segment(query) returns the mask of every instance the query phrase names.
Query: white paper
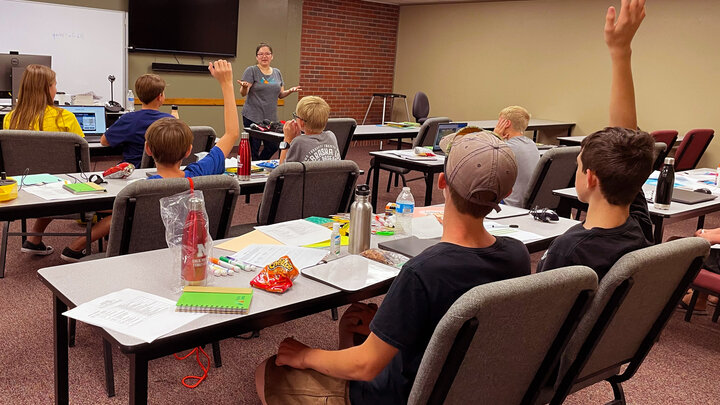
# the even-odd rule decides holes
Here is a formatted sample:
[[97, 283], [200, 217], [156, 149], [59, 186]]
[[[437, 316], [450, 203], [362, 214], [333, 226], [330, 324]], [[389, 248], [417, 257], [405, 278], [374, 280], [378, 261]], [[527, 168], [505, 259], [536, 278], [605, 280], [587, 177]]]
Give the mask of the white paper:
[[428, 239], [441, 237], [443, 232], [443, 226], [434, 215], [425, 215], [427, 216], [416, 217], [412, 218], [412, 234], [420, 239]]
[[176, 301], [133, 289], [124, 289], [94, 299], [64, 313], [64, 315], [82, 322], [119, 332], [131, 336], [149, 343], [158, 338], [206, 314], [194, 313], [175, 312]]
[[529, 213], [529, 210], [522, 208], [511, 206], [504, 204], [500, 204], [501, 212], [491, 211], [485, 218], [492, 219], [500, 219], [505, 218], [525, 215]]
[[440, 155], [432, 156], [423, 156], [415, 154], [414, 149], [409, 149], [405, 150], [399, 150], [391, 152], [391, 154], [410, 160], [425, 161], [432, 161], [443, 160], [444, 156]]
[[524, 243], [527, 243], [543, 239], [542, 236], [531, 232], [520, 230], [516, 228], [505, 227], [501, 226], [493, 227], [489, 227], [485, 226], [489, 233], [495, 236], [505, 236], [513, 238], [518, 240]]
[[286, 245], [297, 246], [303, 246], [325, 241], [329, 240], [331, 235], [331, 230], [323, 226], [301, 219], [284, 222], [271, 225], [259, 226], [254, 228], [260, 231]]
[[46, 200], [54, 200], [71, 199], [80, 198], [82, 197], [63, 188], [64, 182], [58, 182], [56, 183], [52, 183], [29, 187], [23, 187], [23, 190]]
[[293, 264], [299, 269], [301, 269], [316, 265], [327, 255], [328, 251], [324, 249], [307, 248], [284, 245], [268, 245], [252, 244], [231, 256], [240, 261], [262, 267], [269, 264], [285, 255], [289, 256]]

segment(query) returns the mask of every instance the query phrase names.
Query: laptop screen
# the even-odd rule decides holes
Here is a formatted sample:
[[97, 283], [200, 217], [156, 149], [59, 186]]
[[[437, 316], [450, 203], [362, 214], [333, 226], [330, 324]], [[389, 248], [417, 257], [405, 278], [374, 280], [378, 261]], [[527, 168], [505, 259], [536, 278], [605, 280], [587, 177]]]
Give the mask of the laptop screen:
[[101, 135], [105, 133], [106, 129], [105, 110], [104, 106], [63, 106], [63, 108], [73, 113], [76, 117], [80, 125], [82, 130], [85, 135]]
[[467, 123], [442, 123], [438, 125], [438, 129], [433, 147], [433, 152], [441, 152], [440, 143], [443, 137], [454, 133], [467, 126]]

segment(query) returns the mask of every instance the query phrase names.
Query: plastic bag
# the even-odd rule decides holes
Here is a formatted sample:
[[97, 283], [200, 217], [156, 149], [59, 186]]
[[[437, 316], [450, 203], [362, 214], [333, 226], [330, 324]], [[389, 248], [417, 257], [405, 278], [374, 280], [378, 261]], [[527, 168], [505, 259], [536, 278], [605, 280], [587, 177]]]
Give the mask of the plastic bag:
[[250, 282], [251, 286], [272, 292], [276, 292], [283, 293], [294, 284], [292, 280], [300, 273], [288, 256], [284, 256], [279, 259], [264, 267]]
[[392, 266], [398, 268], [400, 268], [410, 259], [405, 256], [397, 253], [383, 250], [375, 248], [371, 248], [360, 253], [360, 255], [367, 258], [378, 262], [384, 264]]
[[171, 196], [160, 199], [161, 216], [165, 227], [166, 242], [173, 255], [173, 269], [179, 269], [178, 290], [187, 285], [208, 285], [212, 279], [209, 269], [209, 261], [212, 251], [212, 240], [209, 233], [208, 222], [202, 191], [192, 190], [192, 182], [191, 189]]

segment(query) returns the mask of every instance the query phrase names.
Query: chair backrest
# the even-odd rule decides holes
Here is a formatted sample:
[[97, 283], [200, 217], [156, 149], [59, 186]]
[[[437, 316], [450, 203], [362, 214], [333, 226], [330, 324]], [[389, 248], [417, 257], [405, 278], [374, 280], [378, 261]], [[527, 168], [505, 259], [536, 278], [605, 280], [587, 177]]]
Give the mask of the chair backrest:
[[714, 130], [710, 129], [693, 129], [686, 134], [679, 146], [675, 154], [675, 170], [677, 171], [690, 170], [695, 168], [714, 136]]
[[420, 91], [415, 94], [412, 107], [412, 114], [418, 123], [423, 123], [425, 119], [427, 119], [430, 110], [429, 101], [427, 96], [424, 92]]
[[667, 155], [672, 149], [677, 139], [678, 135], [678, 131], [672, 130], [658, 130], [650, 133], [650, 135], [654, 138], [656, 143], [661, 142], [665, 144], [666, 148], [663, 153], [658, 156], [655, 163], [654, 170], [656, 170], [661, 166], [664, 161], [664, 159]]
[[446, 117], [435, 117], [426, 119], [422, 124], [419, 129], [418, 134], [413, 140], [413, 147], [422, 146], [430, 146], [434, 145], [435, 137], [437, 134], [438, 129], [438, 125], [442, 123], [447, 123], [451, 122], [450, 118]]
[[667, 155], [669, 149], [667, 145], [663, 142], [655, 142], [654, 147], [654, 154], [655, 158], [653, 166], [653, 170], [657, 170], [661, 167], [664, 162], [664, 159]]
[[21, 175], [29, 168], [28, 174], [47, 173], [55, 174], [66, 173], [76, 173], [90, 170], [90, 159], [88, 143], [85, 139], [74, 133], [24, 130], [0, 130], [0, 171], [4, 171], [9, 175]]
[[589, 309], [581, 321], [561, 359], [557, 391], [552, 403], [561, 403], [568, 393], [615, 375], [623, 364], [630, 363], [617, 382], [621, 382], [630, 378], [641, 364], [675, 309], [690, 283], [694, 279], [710, 249], [709, 243], [701, 238], [684, 238], [630, 252], [620, 258], [599, 283], [598, 290]]
[[577, 157], [581, 151], [581, 146], [566, 146], [551, 149], [545, 152], [541, 157], [531, 177], [528, 189], [526, 191], [522, 201], [522, 207], [530, 209], [536, 206], [543, 208], [555, 209], [559, 206], [560, 197], [553, 195], [552, 191], [558, 189], [571, 187], [574, 179], [577, 166]]
[[280, 165], [273, 170], [268, 177], [258, 214], [258, 224], [263, 225], [312, 216], [327, 216], [342, 212], [347, 212], [352, 198], [353, 191], [359, 172], [359, 168], [355, 162], [346, 160], [338, 161], [298, 162], [287, 162]]
[[[189, 181], [183, 178], [141, 180], [130, 184], [119, 192], [114, 202], [112, 223], [108, 243], [107, 256], [112, 256], [158, 249], [167, 247], [165, 230], [160, 211], [160, 199], [189, 190]], [[202, 190], [208, 219], [210, 236], [215, 240], [226, 237], [240, 190], [236, 178], [223, 175], [193, 177], [194, 190]]]
[[[189, 156], [183, 159], [180, 166], [185, 166], [196, 161], [197, 161], [196, 153], [201, 152], [209, 152], [215, 144], [216, 134], [215, 130], [211, 127], [207, 126], [189, 126], [194, 136], [192, 150]], [[151, 168], [155, 167], [155, 163], [152, 157], [147, 155], [143, 147], [143, 155], [141, 159], [140, 168]]]
[[327, 123], [325, 129], [331, 131], [335, 135], [340, 153], [341, 159], [344, 160], [351, 143], [352, 137], [357, 126], [356, 121], [352, 118], [330, 118]]
[[455, 404], [476, 403], [499, 404], [532, 404], [541, 386], [553, 370], [561, 352], [597, 287], [597, 276], [590, 268], [583, 266], [572, 266], [551, 271], [482, 285], [471, 289], [455, 302], [437, 325], [423, 357], [409, 397], [408, 404]]

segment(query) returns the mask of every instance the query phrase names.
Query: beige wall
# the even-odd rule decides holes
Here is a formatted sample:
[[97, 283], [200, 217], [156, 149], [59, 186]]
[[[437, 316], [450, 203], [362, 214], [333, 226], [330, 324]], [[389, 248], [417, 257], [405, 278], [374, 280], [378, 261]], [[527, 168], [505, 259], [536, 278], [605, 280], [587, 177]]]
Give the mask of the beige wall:
[[[585, 135], [607, 124], [610, 74], [608, 58], [602, 35], [605, 11], [609, 5], [619, 6], [619, 1], [595, 0], [534, 0], [528, 1], [473, 3], [401, 7], [394, 91], [412, 96], [417, 90], [425, 91], [429, 95], [432, 116], [448, 116], [455, 120], [492, 119], [506, 105], [519, 104], [528, 108], [534, 117], [578, 122], [574, 134]], [[717, 43], [720, 33], [720, 2], [713, 0], [648, 0], [648, 15], [635, 38], [633, 60], [639, 120], [639, 124], [644, 130], [676, 129], [682, 134], [693, 128], [710, 127], [720, 132], [720, 79], [720, 54]], [[720, 139], [715, 139], [700, 164], [713, 167], [720, 161]]]
[[[238, 32], [237, 57], [229, 59], [233, 65], [234, 75], [238, 80], [246, 67], [256, 63], [254, 55], [258, 42], [269, 42], [273, 47], [274, 55], [273, 66], [281, 70], [287, 88], [299, 84], [300, 34], [301, 30], [302, 0], [240, 0], [240, 18]], [[156, 72], [167, 81], [166, 98], [222, 98], [219, 87], [210, 75], [185, 73]], [[206, 106], [180, 106], [181, 118], [190, 125], [211, 125], [221, 136], [224, 130], [222, 111], [222, 107]], [[137, 77], [145, 73], [151, 73], [151, 62], [177, 63], [172, 55], [156, 53], [130, 53], [128, 60], [128, 83], [132, 86]], [[46, 2], [126, 11], [128, 7], [128, 0], [43, 0]], [[288, 119], [297, 102], [297, 94], [292, 94], [285, 99], [285, 106], [278, 108], [278, 119]], [[197, 56], [186, 56], [178, 55], [179, 62], [186, 64], [201, 64], [201, 58]], [[116, 94], [124, 95], [126, 90], [119, 92], [116, 87]], [[204, 57], [204, 63], [215, 58]], [[162, 107], [163, 111], [169, 112], [170, 107]], [[158, 29], [162, 29], [162, 24], [159, 20]], [[235, 95], [240, 98], [239, 90]]]

